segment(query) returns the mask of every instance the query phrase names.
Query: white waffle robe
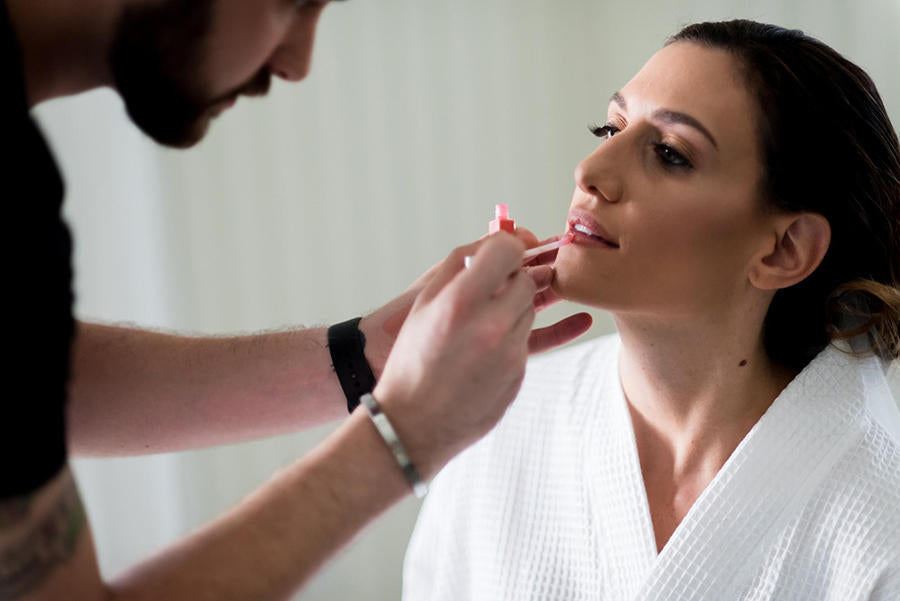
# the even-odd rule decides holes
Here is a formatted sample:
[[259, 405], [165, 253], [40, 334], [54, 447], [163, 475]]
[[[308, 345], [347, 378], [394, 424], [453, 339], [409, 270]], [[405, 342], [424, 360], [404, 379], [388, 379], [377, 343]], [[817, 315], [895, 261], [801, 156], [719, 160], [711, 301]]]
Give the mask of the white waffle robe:
[[658, 554], [630, 418], [618, 376], [619, 337], [611, 335], [531, 361], [518, 398], [492, 432], [454, 460], [436, 477], [416, 525], [404, 566], [404, 601], [534, 600], [599, 601], [701, 600], [714, 601], [900, 601], [900, 415], [885, 380], [883, 363], [875, 357], [858, 359], [828, 346], [790, 383], [742, 441]]

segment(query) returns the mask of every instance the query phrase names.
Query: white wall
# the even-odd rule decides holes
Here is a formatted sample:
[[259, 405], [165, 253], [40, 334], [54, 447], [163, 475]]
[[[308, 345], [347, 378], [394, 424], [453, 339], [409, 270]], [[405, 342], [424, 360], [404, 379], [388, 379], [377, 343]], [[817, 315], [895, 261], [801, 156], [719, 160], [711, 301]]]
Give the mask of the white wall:
[[[786, 2], [782, 0], [747, 1], [625, 2], [578, 0], [359, 0], [325, 10], [311, 77], [300, 85], [276, 85], [266, 100], [243, 101], [217, 122], [210, 137], [197, 148], [183, 153], [159, 149], [131, 128], [115, 96], [103, 91], [45, 104], [37, 110], [67, 177], [66, 213], [75, 233], [78, 316], [198, 332], [223, 333], [304, 324], [326, 324], [364, 312], [389, 299], [454, 246], [480, 236], [496, 202], [508, 202], [519, 222], [546, 236], [559, 231], [570, 199], [573, 167], [595, 144], [585, 124], [605, 118], [606, 101], [679, 26], [698, 20], [745, 17], [802, 28], [836, 47], [869, 71], [878, 85], [896, 125], [900, 123], [900, 6], [896, 0]], [[236, 503], [283, 465], [306, 451], [331, 429], [229, 447], [138, 459], [78, 461], [76, 466], [97, 540], [102, 570], [109, 575]], [[395, 599], [399, 597], [400, 563], [418, 506], [412, 499], [391, 512], [314, 580], [298, 599]], [[598, 311], [594, 335], [612, 330], [611, 319]], [[543, 321], [564, 314], [561, 307]]]

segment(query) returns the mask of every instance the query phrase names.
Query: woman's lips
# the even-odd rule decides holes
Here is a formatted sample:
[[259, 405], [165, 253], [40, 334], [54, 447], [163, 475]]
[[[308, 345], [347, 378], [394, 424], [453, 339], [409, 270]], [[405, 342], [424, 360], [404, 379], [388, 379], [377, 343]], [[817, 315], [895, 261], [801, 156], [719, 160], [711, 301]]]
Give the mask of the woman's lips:
[[601, 238], [582, 233], [576, 230], [572, 244], [577, 245], [604, 248], [614, 250], [618, 249], [618, 245], [617, 247]]
[[588, 246], [593, 246], [603, 248], [618, 249], [619, 245], [606, 230], [589, 215], [581, 212], [574, 212], [570, 214], [568, 224], [568, 231], [573, 232], [575, 236], [573, 243]]

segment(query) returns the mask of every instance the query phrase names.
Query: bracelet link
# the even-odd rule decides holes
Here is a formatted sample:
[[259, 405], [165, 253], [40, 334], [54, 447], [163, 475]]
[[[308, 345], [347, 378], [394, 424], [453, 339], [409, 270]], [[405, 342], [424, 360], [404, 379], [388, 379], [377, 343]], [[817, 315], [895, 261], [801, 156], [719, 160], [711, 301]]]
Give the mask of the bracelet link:
[[394, 456], [404, 476], [417, 498], [423, 498], [427, 493], [427, 484], [423, 481], [387, 417], [382, 411], [379, 404], [371, 393], [365, 393], [360, 398], [360, 404], [364, 405], [370, 418]]

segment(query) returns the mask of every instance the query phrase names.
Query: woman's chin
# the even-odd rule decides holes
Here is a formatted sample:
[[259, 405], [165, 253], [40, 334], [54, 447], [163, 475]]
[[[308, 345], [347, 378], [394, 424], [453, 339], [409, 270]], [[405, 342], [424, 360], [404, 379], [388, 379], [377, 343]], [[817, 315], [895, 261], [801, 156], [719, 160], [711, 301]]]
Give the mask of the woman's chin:
[[585, 267], [579, 268], [567, 260], [558, 261], [554, 266], [554, 277], [551, 283], [551, 290], [561, 299], [598, 308], [603, 308], [608, 296], [598, 286], [598, 278], [589, 276], [585, 271]]
[[569, 300], [565, 294], [566, 288], [566, 284], [563, 277], [561, 279], [559, 272], [556, 270], [554, 270], [553, 278], [551, 282], [550, 288], [555, 295], [564, 300]]
[[554, 277], [551, 283], [551, 289], [560, 299], [586, 304], [592, 304], [587, 284], [583, 277], [579, 278], [577, 273], [574, 273], [563, 264], [561, 265], [556, 265], [554, 271]]

